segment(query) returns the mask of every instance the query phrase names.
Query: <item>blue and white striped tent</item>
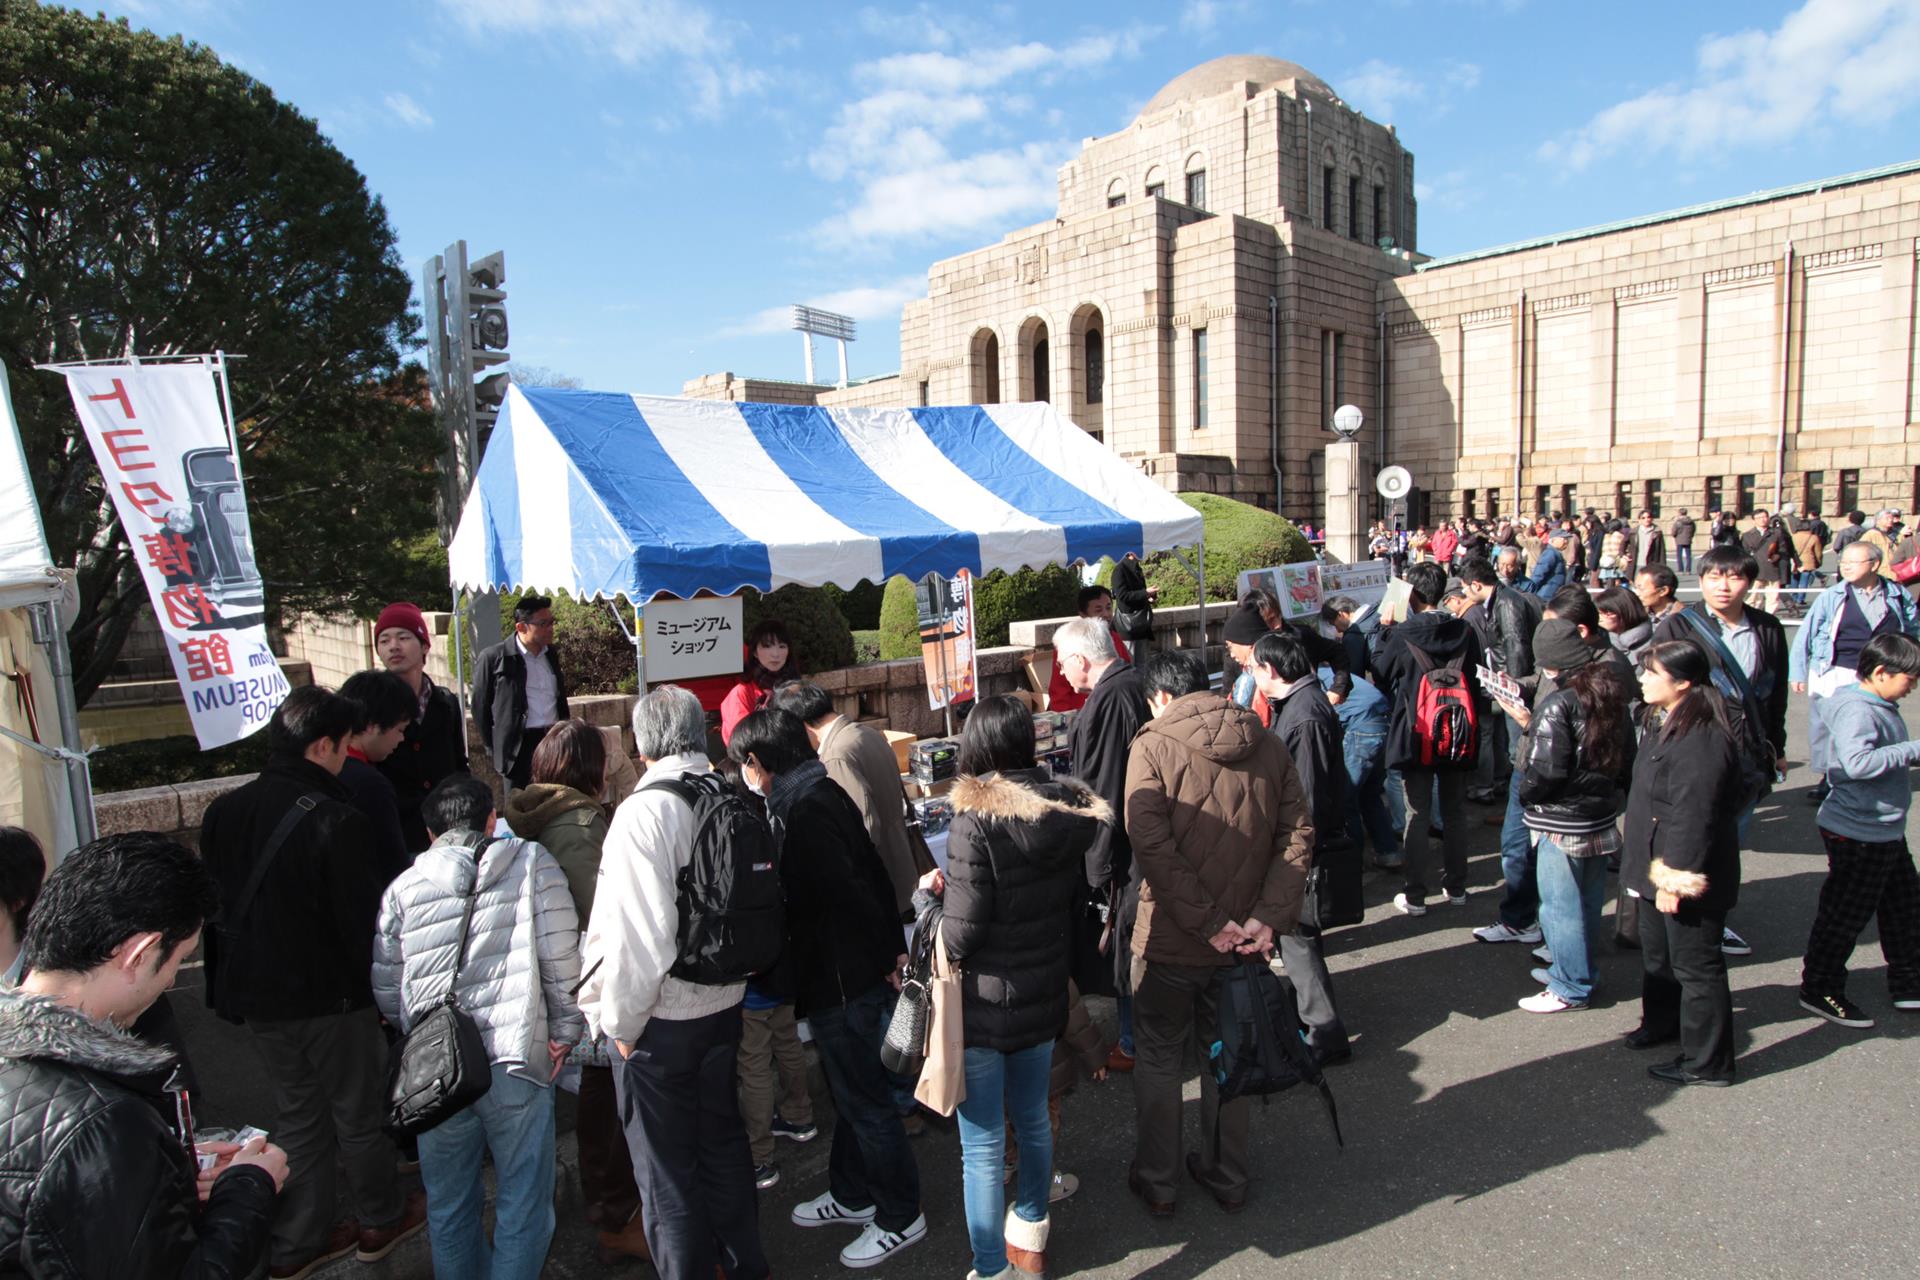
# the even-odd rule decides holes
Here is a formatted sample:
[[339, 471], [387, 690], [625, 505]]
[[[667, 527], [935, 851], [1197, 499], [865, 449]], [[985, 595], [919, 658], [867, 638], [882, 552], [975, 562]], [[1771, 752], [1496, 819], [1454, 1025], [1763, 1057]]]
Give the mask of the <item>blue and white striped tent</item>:
[[623, 596], [641, 606], [656, 596], [836, 584], [970, 570], [975, 574], [1197, 545], [1202, 517], [1043, 403], [907, 409], [833, 409], [513, 387], [509, 392], [450, 548], [450, 574], [456, 589], [565, 590], [579, 598]]

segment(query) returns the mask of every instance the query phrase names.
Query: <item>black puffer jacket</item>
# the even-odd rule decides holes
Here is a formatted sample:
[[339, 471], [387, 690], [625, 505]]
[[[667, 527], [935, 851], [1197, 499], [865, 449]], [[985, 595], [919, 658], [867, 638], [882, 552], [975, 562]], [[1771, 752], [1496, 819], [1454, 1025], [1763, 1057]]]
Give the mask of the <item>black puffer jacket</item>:
[[962, 978], [966, 1045], [1011, 1053], [1060, 1036], [1067, 1023], [1070, 930], [1084, 853], [1102, 827], [1113, 822], [1112, 808], [1083, 784], [1070, 780], [1053, 781], [1045, 769], [959, 778], [950, 794], [955, 814], [950, 830], [942, 936]]
[[1611, 773], [1590, 768], [1583, 743], [1588, 722], [1576, 694], [1562, 687], [1549, 693], [1533, 709], [1530, 739], [1518, 792], [1528, 829], [1560, 835], [1589, 835], [1610, 828], [1624, 809], [1626, 787], [1631, 778], [1634, 753], [1633, 725], [1624, 711], [1620, 717], [1616, 743], [1623, 763]]
[[274, 1184], [266, 1171], [242, 1165], [219, 1176], [204, 1207], [197, 1203], [195, 1166], [170, 1121], [175, 1111], [168, 1086], [176, 1065], [174, 1054], [42, 997], [0, 993], [0, 1125], [4, 1125], [5, 1154], [0, 1163], [0, 1271], [59, 1278], [245, 1277], [264, 1266], [275, 1204]]
[[1486, 608], [1490, 623], [1490, 640], [1487, 656], [1494, 669], [1519, 679], [1533, 674], [1535, 667], [1532, 649], [1533, 634], [1541, 622], [1546, 601], [1537, 596], [1500, 585]]
[[1734, 743], [1717, 725], [1710, 725], [1669, 741], [1654, 732], [1642, 742], [1634, 771], [1626, 817], [1619, 883], [1651, 900], [1658, 889], [1674, 892], [1690, 907], [1725, 913], [1736, 904], [1741, 873], [1736, 822], [1745, 803]]

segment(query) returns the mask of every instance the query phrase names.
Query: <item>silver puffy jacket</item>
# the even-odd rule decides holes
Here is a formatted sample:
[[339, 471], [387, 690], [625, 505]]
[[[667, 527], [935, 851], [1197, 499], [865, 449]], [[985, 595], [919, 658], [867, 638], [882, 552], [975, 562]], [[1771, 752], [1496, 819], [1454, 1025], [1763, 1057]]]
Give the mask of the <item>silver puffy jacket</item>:
[[579, 925], [565, 876], [551, 855], [536, 842], [507, 837], [487, 843], [476, 869], [473, 833], [448, 833], [425, 852], [384, 893], [374, 945], [372, 992], [383, 1017], [404, 1030], [446, 994], [454, 971], [463, 899], [476, 891], [464, 966], [460, 966], [459, 1003], [477, 1022], [492, 1060], [515, 1074], [545, 1087], [552, 1077], [548, 1041], [577, 1043], [586, 1026], [572, 994], [579, 977]]

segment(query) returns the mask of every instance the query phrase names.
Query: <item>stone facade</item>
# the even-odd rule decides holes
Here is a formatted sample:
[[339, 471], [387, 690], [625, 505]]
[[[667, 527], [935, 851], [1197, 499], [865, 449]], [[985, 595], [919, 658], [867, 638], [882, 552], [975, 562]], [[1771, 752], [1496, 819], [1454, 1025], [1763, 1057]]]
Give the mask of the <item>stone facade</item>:
[[1913, 508], [1920, 500], [1920, 345], [1916, 345], [1916, 244], [1920, 234], [1920, 165], [1908, 165], [1432, 263], [1380, 286], [1388, 346], [1389, 451], [1427, 490], [1429, 515], [1588, 507], [1609, 511], [1777, 508], [1786, 502], [1821, 510]]
[[1412, 159], [1395, 132], [1356, 113], [1311, 71], [1273, 58], [1231, 57], [1204, 64], [1168, 83], [1125, 131], [1089, 141], [1060, 172], [1058, 217], [929, 267], [927, 296], [902, 311], [900, 373], [841, 388], [710, 375], [686, 384], [686, 395], [829, 405], [906, 406], [1046, 399], [1168, 488], [1221, 493], [1323, 521], [1324, 453], [1332, 410], [1350, 402], [1368, 419], [1358, 438], [1365, 490], [1379, 465], [1406, 465], [1417, 481], [1411, 519], [1590, 506], [1610, 510], [1775, 506], [1920, 508], [1920, 328], [1916, 322], [1916, 245], [1920, 243], [1920, 163], [1438, 260], [1418, 255]]

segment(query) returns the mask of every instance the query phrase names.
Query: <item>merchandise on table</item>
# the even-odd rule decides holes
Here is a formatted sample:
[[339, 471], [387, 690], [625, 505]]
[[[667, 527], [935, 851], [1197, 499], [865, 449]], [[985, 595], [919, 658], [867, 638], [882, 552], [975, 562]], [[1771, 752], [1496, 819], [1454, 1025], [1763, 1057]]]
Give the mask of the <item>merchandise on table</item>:
[[932, 783], [954, 778], [957, 769], [958, 743], [948, 739], [923, 739], [915, 742], [909, 750], [910, 771], [916, 780], [923, 783]]
[[932, 797], [913, 801], [913, 808], [924, 835], [929, 836], [945, 831], [950, 826], [953, 816], [953, 806], [946, 797]]

